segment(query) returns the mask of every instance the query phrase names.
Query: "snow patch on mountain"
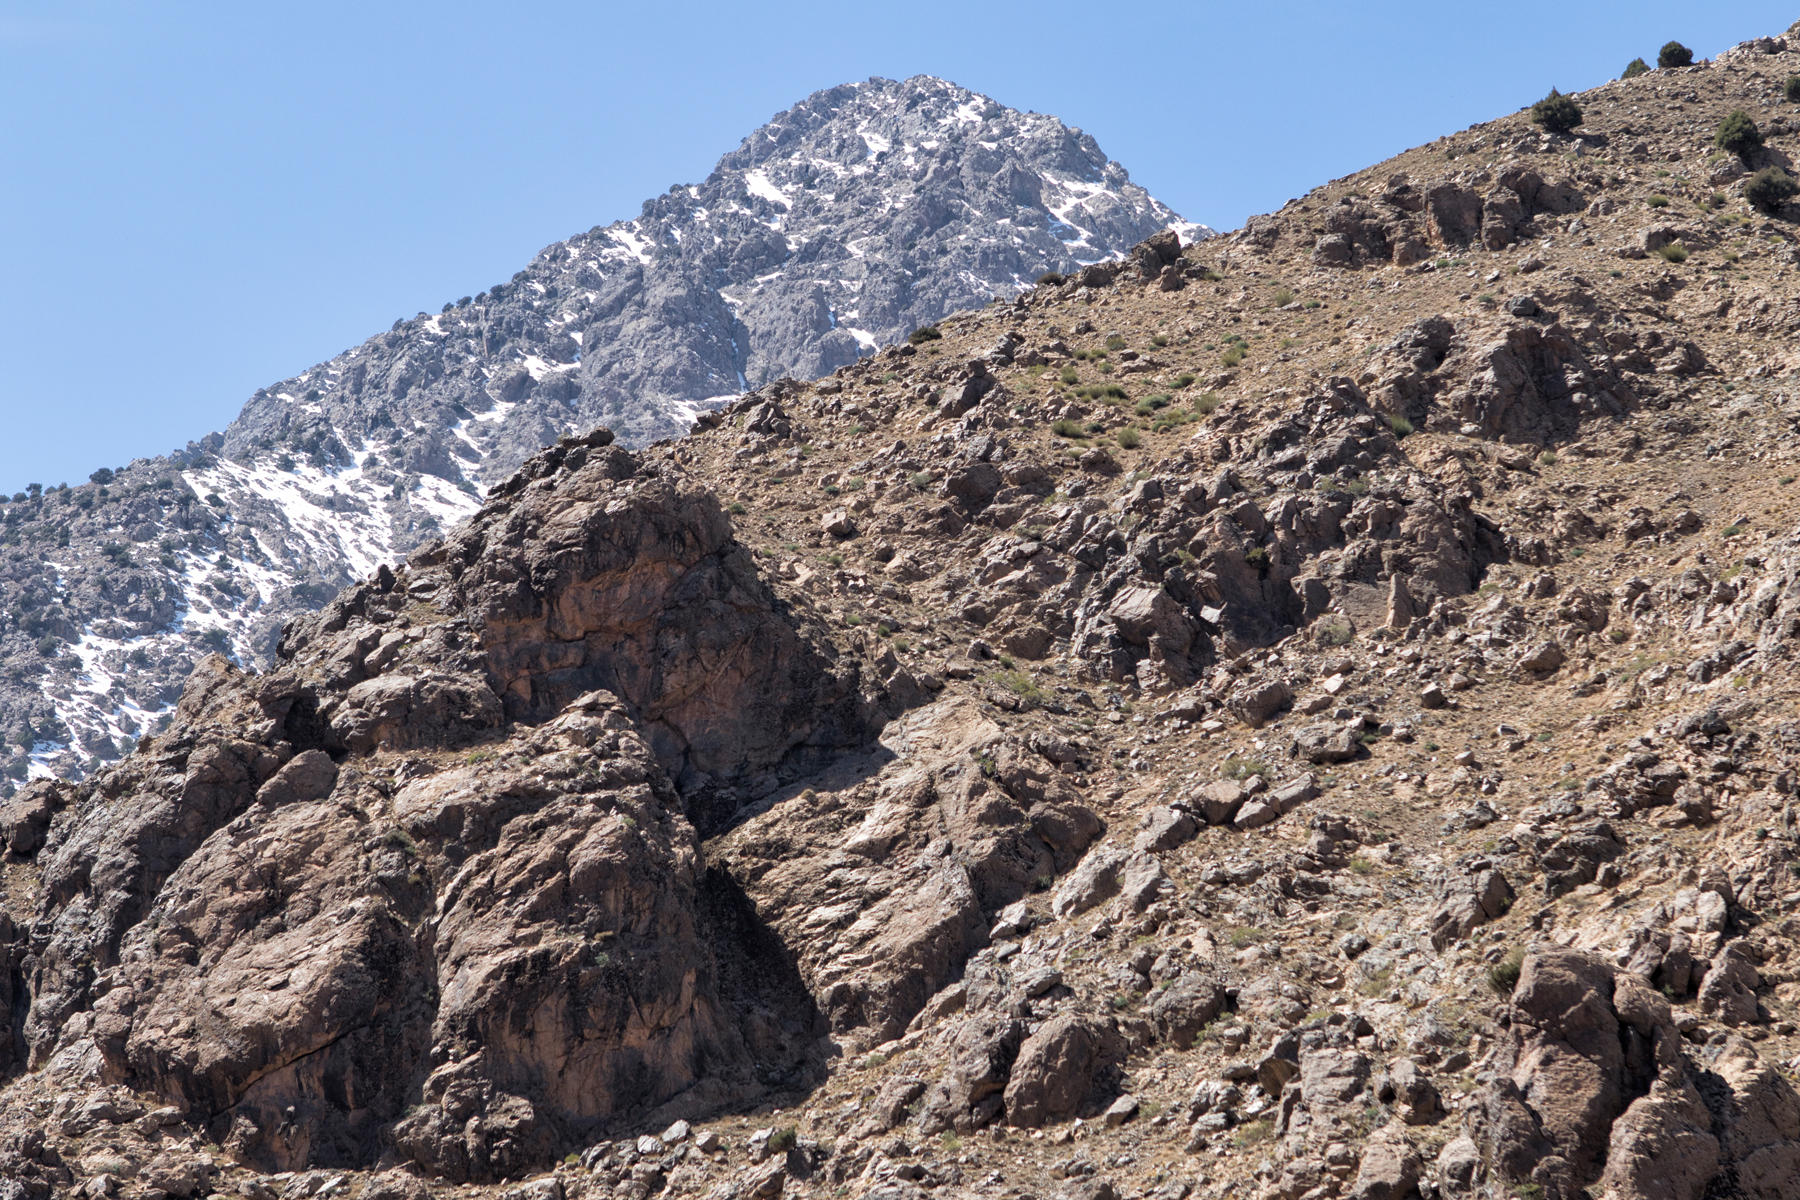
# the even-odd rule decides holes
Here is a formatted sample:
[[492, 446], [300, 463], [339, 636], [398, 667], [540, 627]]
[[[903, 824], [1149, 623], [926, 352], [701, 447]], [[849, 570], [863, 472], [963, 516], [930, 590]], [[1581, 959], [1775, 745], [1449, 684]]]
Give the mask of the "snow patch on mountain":
[[0, 572], [0, 782], [35, 773], [78, 774], [156, 727], [198, 655], [222, 650], [246, 665], [266, 662], [283, 621], [467, 520], [487, 489], [556, 437], [606, 424], [629, 446], [682, 434], [704, 412], [780, 376], [819, 377], [950, 313], [1014, 293], [1040, 276], [1117, 255], [1164, 227], [1190, 240], [1207, 234], [1150, 197], [1085, 134], [1047, 115], [1019, 112], [939, 78], [874, 79], [817, 92], [749, 136], [701, 182], [671, 189], [634, 216], [548, 246], [512, 278], [413, 318], [252, 397], [231, 426], [168, 458], [139, 460], [110, 481], [0, 507], [0, 517], [44, 544]]

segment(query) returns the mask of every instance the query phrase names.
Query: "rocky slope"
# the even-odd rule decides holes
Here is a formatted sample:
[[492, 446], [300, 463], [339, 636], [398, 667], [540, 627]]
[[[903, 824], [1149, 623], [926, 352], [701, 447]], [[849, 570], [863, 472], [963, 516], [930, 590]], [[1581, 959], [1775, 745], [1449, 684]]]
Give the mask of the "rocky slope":
[[1746, 165], [1712, 150], [1713, 129], [1743, 108], [1769, 137], [1751, 165], [1786, 155], [1799, 44], [1773, 40], [1581, 94], [1585, 125], [1557, 138], [1514, 116], [1421, 147], [1195, 247], [1164, 237], [807, 384], [780, 379], [701, 419], [689, 437], [630, 452], [600, 429], [530, 457], [468, 524], [290, 628], [266, 674], [210, 659], [189, 683], [171, 728], [87, 783], [35, 782], [3, 808], [9, 1081], [0, 1099], [0, 1195], [491, 1197], [1019, 1196], [1388, 1200], [1787, 1197], [1800, 1170], [1800, 833], [1794, 656], [1800, 609], [1791, 329], [1800, 318], [1800, 207], [1761, 216], [1740, 198]]
[[1014, 293], [1041, 275], [1114, 256], [1166, 225], [1194, 231], [1138, 187], [1085, 135], [1048, 116], [1018, 112], [938, 79], [851, 84], [815, 94], [753, 133], [702, 182], [649, 201], [640, 215], [549, 246], [511, 280], [407, 321], [326, 363], [256, 393], [228, 429], [167, 458], [140, 460], [77, 488], [0, 499], [0, 769], [0, 791], [36, 772], [76, 777], [160, 723], [199, 656], [214, 648], [262, 665], [283, 622], [467, 518], [487, 488], [557, 436], [605, 422], [632, 446], [684, 432], [698, 412], [782, 376], [822, 376], [938, 317]]

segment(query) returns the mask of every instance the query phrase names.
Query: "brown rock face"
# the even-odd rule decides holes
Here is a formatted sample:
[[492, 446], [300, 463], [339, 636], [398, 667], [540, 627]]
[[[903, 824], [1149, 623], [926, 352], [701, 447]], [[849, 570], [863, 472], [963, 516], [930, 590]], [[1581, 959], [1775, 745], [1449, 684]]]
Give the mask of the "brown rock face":
[[[963, 315], [814, 384], [780, 381], [704, 416], [691, 436], [627, 455], [596, 435], [533, 459], [462, 532], [355, 589], [289, 635], [261, 678], [209, 661], [168, 727], [86, 785], [21, 780], [44, 760], [15, 752], [42, 727], [0, 733], [0, 1200], [190, 1197], [541, 1200], [1005, 1195], [1286, 1200], [1786, 1200], [1800, 1171], [1800, 722], [1794, 719], [1800, 590], [1793, 212], [1753, 215], [1710, 130], [1741, 107], [1785, 146], [1800, 37], [1592, 89], [1572, 138], [1509, 116], [1326, 186], [1231, 236], [1184, 249], [1168, 239]], [[17, 589], [0, 545], [0, 642], [25, 649], [62, 603]], [[98, 520], [65, 493], [0, 503], [0, 543], [25, 522]], [[1651, 256], [1640, 233], [1673, 221], [1680, 237]]]
[[1075, 863], [1103, 827], [1042, 754], [1008, 741], [994, 722], [962, 702], [939, 702], [916, 711], [891, 727], [883, 741], [898, 749], [861, 764], [870, 777], [835, 793], [846, 805], [822, 812], [805, 793], [783, 799], [718, 840], [712, 851], [743, 885], [759, 916], [796, 952], [798, 967], [836, 1030], [864, 1029], [870, 1043], [897, 1037], [933, 994], [960, 976], [966, 959], [985, 945], [994, 914]]
[[1032, 1127], [1079, 1115], [1084, 1103], [1092, 1101], [1107, 1088], [1107, 1074], [1123, 1055], [1123, 1042], [1114, 1031], [1096, 1022], [1071, 1015], [1054, 1017], [1022, 1044], [1005, 1089], [1005, 1107], [1008, 1121], [1015, 1126]]
[[1577, 951], [1553, 949], [1527, 957], [1513, 999], [1514, 1021], [1500, 1057], [1511, 1069], [1484, 1090], [1477, 1125], [1501, 1177], [1538, 1186], [1546, 1196], [1574, 1196], [1591, 1183], [1618, 1200], [1702, 1200], [1721, 1178], [1734, 1179], [1741, 1195], [1771, 1198], [1791, 1182], [1800, 1154], [1800, 1098], [1778, 1072], [1763, 1064], [1749, 1043], [1733, 1037], [1698, 1058], [1684, 1048], [1668, 1001], [1639, 978]]
[[[44, 872], [23, 1030], [33, 1063], [69, 1087], [116, 1082], [163, 1098], [243, 1161], [270, 1170], [373, 1163], [388, 1151], [452, 1179], [485, 1179], [542, 1165], [621, 1115], [643, 1111], [705, 1080], [696, 1104], [753, 1092], [753, 1064], [789, 1072], [804, 1063], [814, 1028], [809, 1005], [776, 963], [748, 973], [729, 963], [758, 950], [741, 901], [706, 875], [681, 779], [702, 822], [728, 820], [734, 780], [785, 769], [814, 748], [851, 740], [873, 708], [773, 602], [710, 496], [640, 471], [632, 456], [595, 444], [548, 451], [466, 530], [287, 634], [276, 674], [247, 678], [216, 659], [194, 678], [171, 733], [90, 789], [38, 855]], [[972, 907], [966, 937], [985, 927]], [[15, 832], [15, 853], [36, 848]]]

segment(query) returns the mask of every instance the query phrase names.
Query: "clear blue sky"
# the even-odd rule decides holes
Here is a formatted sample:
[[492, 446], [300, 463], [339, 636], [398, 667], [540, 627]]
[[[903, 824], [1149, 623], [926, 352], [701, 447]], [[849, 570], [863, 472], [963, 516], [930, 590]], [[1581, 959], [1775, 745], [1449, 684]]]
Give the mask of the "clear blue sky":
[[480, 3], [174, 3], [9, 0], [0, 12], [0, 99], [4, 105], [0, 238], [0, 488], [83, 480], [92, 469], [167, 450], [226, 424], [253, 390], [330, 356], [405, 317], [506, 279], [546, 243], [625, 216], [672, 184], [697, 180], [747, 132], [810, 91], [852, 79], [930, 73], [1085, 128], [1149, 190], [1185, 216], [1225, 230], [1310, 188], [1412, 145], [1518, 108], [1546, 92], [1594, 86], [1674, 37], [1706, 56], [1747, 37], [1779, 33], [1800, 11], [1793, 3], [1525, 2], [1495, 7], [1392, 2], [1128, 3], [673, 4]]

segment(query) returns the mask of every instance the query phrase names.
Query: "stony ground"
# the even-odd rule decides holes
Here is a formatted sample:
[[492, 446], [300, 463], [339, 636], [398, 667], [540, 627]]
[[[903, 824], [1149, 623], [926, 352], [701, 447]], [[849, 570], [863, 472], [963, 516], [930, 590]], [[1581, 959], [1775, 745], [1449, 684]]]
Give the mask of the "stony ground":
[[[1800, 1173], [1796, 685], [1790, 669], [1800, 618], [1791, 330], [1800, 325], [1796, 214], [1753, 211], [1743, 180], [1796, 145], [1781, 87], [1800, 62], [1779, 40], [1580, 94], [1584, 125], [1550, 137], [1518, 115], [1426, 145], [1196, 247], [1152, 239], [1130, 258], [951, 320], [817, 384], [776, 383], [637, 456], [596, 435], [532, 459], [466, 529], [291, 630], [269, 676], [241, 677], [216, 660], [193, 682], [173, 728], [84, 789], [35, 784], [5, 810], [16, 1067], [0, 1142], [16, 1195], [766, 1196], [1783, 1197]], [[1747, 164], [1711, 145], [1719, 121], [1742, 108], [1769, 141]]]

